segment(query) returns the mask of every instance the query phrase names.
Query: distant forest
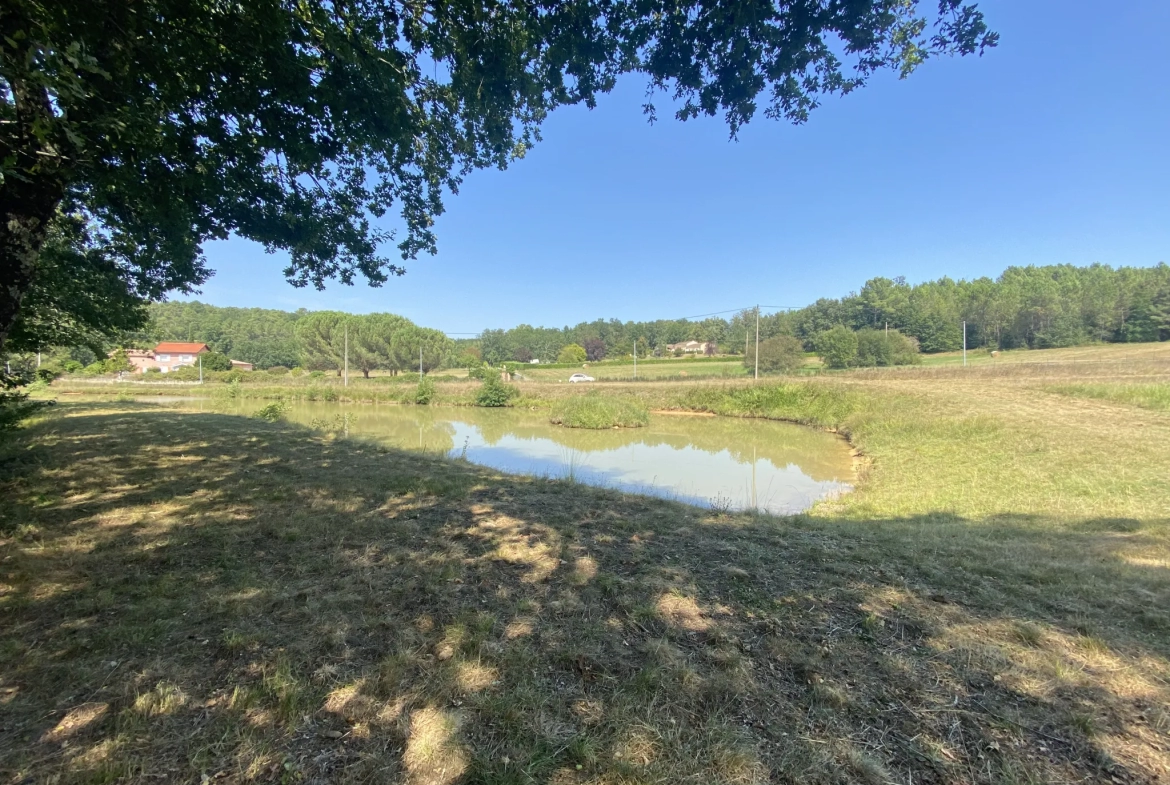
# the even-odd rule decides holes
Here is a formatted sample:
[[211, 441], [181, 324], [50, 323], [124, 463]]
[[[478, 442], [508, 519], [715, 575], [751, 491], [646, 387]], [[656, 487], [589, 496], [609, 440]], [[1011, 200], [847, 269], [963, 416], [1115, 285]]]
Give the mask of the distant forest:
[[[953, 351], [962, 347], [962, 322], [966, 321], [969, 348], [1054, 348], [1096, 342], [1142, 342], [1170, 340], [1170, 267], [1164, 263], [1148, 268], [1068, 265], [1008, 268], [998, 279], [982, 278], [970, 281], [939, 280], [913, 285], [901, 279], [873, 278], [858, 291], [838, 299], [823, 299], [798, 310], [760, 316], [760, 338], [789, 334], [801, 340], [810, 351], [817, 334], [839, 324], [855, 329], [889, 327], [915, 339], [923, 352]], [[591, 359], [630, 355], [637, 340], [639, 356], [665, 353], [666, 345], [691, 340], [717, 343], [722, 354], [743, 353], [745, 340], [755, 337], [755, 312], [749, 309], [727, 318], [633, 322], [599, 320], [562, 328], [520, 327], [484, 330], [478, 340], [457, 340], [446, 365], [464, 365], [479, 359], [494, 364], [509, 360], [552, 362], [569, 343], [588, 348]], [[151, 323], [142, 340], [195, 340], [209, 343], [218, 351], [261, 367], [302, 365], [305, 356], [297, 338], [296, 323], [310, 313], [250, 308], [221, 308], [199, 303], [170, 302], [151, 305]]]
[[295, 331], [296, 322], [311, 313], [303, 309], [293, 312], [256, 308], [223, 308], [196, 302], [164, 302], [149, 306], [150, 320], [146, 334], [141, 337], [140, 343], [151, 343], [164, 340], [203, 342], [233, 359], [252, 363], [261, 368], [279, 366], [294, 367], [302, 364], [303, 351]]
[[[798, 337], [810, 351], [818, 334], [838, 324], [854, 329], [889, 327], [917, 340], [922, 352], [935, 353], [962, 348], [962, 322], [967, 321], [967, 345], [972, 348], [1053, 348], [1096, 342], [1146, 342], [1170, 339], [1170, 267], [1164, 263], [1150, 268], [1068, 265], [1008, 268], [998, 279], [982, 278], [971, 281], [938, 280], [911, 286], [902, 279], [873, 278], [858, 291], [839, 299], [823, 299], [798, 310], [760, 316], [760, 338], [784, 335]], [[755, 332], [755, 310], [745, 310], [729, 318], [627, 322], [599, 320], [561, 329], [537, 328], [525, 324], [509, 330], [484, 330], [478, 343], [484, 360], [491, 362], [535, 356], [545, 362], [554, 359], [562, 346], [572, 343], [587, 347], [599, 341], [609, 356], [630, 354], [637, 339], [639, 353], [662, 353], [667, 345], [689, 340], [716, 342], [722, 353], [742, 353]]]

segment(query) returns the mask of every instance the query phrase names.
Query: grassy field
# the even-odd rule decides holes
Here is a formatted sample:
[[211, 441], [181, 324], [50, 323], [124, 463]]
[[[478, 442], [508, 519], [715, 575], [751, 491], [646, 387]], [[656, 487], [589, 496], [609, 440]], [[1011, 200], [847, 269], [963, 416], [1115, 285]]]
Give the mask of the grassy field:
[[[1123, 363], [1128, 365], [1167, 361], [1170, 350], [1165, 342], [1138, 344], [1101, 344], [1066, 348], [1035, 350], [1021, 349], [1000, 351], [994, 357], [988, 349], [969, 350], [967, 359], [969, 366], [1008, 364], [1037, 364], [1042, 363], [1065, 364], [1100, 364]], [[962, 366], [962, 352], [945, 352], [923, 356], [923, 366]]]
[[1170, 410], [1170, 382], [1145, 384], [1091, 383], [1072, 383], [1048, 386], [1050, 391], [1076, 397], [1118, 402], [1163, 411]]
[[[724, 362], [690, 362], [683, 360], [640, 362], [637, 368], [637, 378], [645, 380], [721, 378], [737, 378], [747, 376], [742, 359], [730, 358]], [[631, 363], [618, 365], [592, 365], [588, 367], [572, 369], [544, 369], [537, 366], [523, 367], [522, 374], [527, 379], [546, 382], [564, 382], [573, 372], [583, 372], [601, 381], [618, 380], [633, 380], [635, 367]]]
[[[865, 460], [859, 491], [791, 519], [720, 513], [548, 479], [525, 479], [259, 420], [116, 401], [63, 403], [0, 444], [0, 781], [540, 783], [924, 783], [1159, 782], [1170, 775], [1170, 414], [1119, 394], [1083, 398], [1062, 385], [1105, 385], [1113, 391], [1168, 382], [1162, 354], [1119, 367], [1117, 361], [868, 372], [758, 386], [739, 380], [597, 385], [649, 406], [797, 420], [847, 433]], [[570, 385], [522, 383], [525, 405], [552, 406]], [[475, 385], [449, 381], [439, 393], [455, 403]]]

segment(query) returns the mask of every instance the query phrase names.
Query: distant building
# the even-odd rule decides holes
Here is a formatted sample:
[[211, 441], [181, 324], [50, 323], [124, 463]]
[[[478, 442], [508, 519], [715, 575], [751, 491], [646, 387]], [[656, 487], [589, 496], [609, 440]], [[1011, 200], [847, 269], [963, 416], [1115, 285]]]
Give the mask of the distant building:
[[[157, 369], [163, 373], [168, 373], [183, 367], [195, 367], [199, 362], [199, 355], [211, 351], [207, 344], [196, 342], [160, 342], [153, 350], [131, 349], [124, 350], [129, 362], [136, 373], [143, 373], [151, 369]], [[230, 360], [232, 369], [252, 372], [254, 364], [236, 360]], [[110, 352], [111, 358], [116, 352]]]
[[161, 342], [153, 349], [153, 367], [157, 367], [164, 373], [183, 367], [190, 367], [196, 364], [198, 355], [210, 351], [206, 343], [178, 342]]
[[[127, 358], [135, 373], [143, 373], [147, 367], [153, 367], [153, 354], [150, 350], [134, 349], [127, 349], [125, 352]], [[111, 352], [112, 357], [116, 352]]]
[[709, 344], [708, 342], [700, 342], [691, 340], [689, 341], [667, 345], [666, 349], [670, 352], [682, 351], [684, 353], [696, 353], [703, 354], [707, 352]]

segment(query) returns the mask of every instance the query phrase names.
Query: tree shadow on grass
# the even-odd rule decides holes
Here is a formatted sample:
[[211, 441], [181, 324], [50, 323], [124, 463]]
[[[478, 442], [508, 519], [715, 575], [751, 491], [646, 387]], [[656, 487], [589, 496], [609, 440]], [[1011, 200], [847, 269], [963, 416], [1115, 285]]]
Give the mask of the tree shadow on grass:
[[330, 438], [287, 424], [114, 406], [67, 411], [0, 448], [0, 707], [0, 774], [8, 781], [248, 781], [464, 783], [739, 782], [902, 782], [1157, 781], [1170, 761], [1170, 569], [1167, 521], [1093, 520], [1066, 522], [1017, 515], [977, 522], [946, 515], [866, 522], [729, 515], [557, 481], [509, 477], [461, 463]]

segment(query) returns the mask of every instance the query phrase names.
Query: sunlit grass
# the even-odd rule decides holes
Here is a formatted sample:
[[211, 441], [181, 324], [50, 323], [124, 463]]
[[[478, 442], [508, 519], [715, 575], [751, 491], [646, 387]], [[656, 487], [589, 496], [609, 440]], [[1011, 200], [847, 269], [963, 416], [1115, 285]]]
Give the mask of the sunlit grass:
[[1116, 402], [1161, 411], [1170, 411], [1170, 382], [1147, 384], [1101, 383], [1088, 383], [1053, 385], [1046, 388], [1050, 391], [1075, 397]]

